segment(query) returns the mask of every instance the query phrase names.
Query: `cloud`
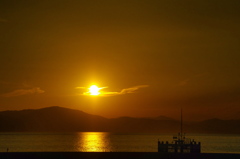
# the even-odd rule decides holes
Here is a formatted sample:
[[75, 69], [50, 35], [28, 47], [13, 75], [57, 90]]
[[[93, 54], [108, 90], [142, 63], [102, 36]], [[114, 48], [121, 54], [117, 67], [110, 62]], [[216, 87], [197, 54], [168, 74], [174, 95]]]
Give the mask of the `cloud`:
[[[83, 87], [75, 87], [75, 89], [79, 89], [83, 91], [80, 92], [80, 95], [88, 95], [92, 94], [89, 92], [89, 88]], [[99, 89], [98, 87], [99, 93], [100, 91], [102, 95], [103, 93], [101, 90], [109, 87], [100, 87]]]
[[140, 85], [136, 86], [128, 88], [123, 89], [118, 93], [121, 94], [126, 94], [131, 93], [135, 93], [135, 91], [141, 88], [144, 88], [149, 86], [147, 85]]
[[38, 87], [33, 87], [35, 88], [27, 89], [21, 89], [15, 90], [11, 92], [0, 95], [3, 97], [12, 97], [25, 95], [30, 94], [38, 94], [46, 92]]
[[[100, 90], [102, 91], [98, 91], [101, 93], [98, 95], [103, 96], [110, 96], [121, 95], [133, 93], [136, 93], [137, 90], [141, 88], [145, 88], [150, 86], [148, 85], [137, 85], [139, 86], [134, 86], [129, 88], [125, 88], [120, 91], [116, 92], [112, 92], [104, 91], [102, 90], [109, 87], [101, 87]], [[81, 92], [81, 95], [88, 95], [91, 93], [87, 92], [83, 92], [85, 91]], [[76, 87], [76, 89], [81, 89], [86, 90], [89, 88], [83, 87]]]
[[88, 89], [85, 87], [75, 87], [75, 89]]

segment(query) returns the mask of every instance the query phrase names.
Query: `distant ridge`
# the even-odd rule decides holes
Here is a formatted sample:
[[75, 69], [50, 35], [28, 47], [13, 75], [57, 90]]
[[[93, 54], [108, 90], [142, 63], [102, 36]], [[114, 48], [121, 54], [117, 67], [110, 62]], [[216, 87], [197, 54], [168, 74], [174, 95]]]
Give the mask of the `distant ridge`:
[[[124, 117], [108, 119], [97, 115], [92, 115], [79, 110], [76, 110], [57, 106], [48, 107], [39, 109], [29, 109], [14, 111], [0, 111], [0, 131], [3, 132], [82, 132], [86, 131], [107, 132], [143, 132], [166, 133], [175, 133], [179, 131], [179, 121], [172, 119], [167, 117], [161, 116], [154, 118], [142, 118]], [[240, 133], [240, 125], [239, 127], [240, 120], [229, 120], [212, 119], [199, 122], [192, 122], [184, 123], [184, 131], [188, 133]]]
[[164, 116], [159, 116], [151, 119], [160, 120], [175, 120], [175, 119]]

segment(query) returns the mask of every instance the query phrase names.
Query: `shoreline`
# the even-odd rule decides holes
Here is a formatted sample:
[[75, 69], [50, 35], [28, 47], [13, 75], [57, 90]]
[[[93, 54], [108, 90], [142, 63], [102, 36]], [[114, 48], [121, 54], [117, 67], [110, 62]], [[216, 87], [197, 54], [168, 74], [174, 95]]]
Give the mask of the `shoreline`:
[[86, 159], [113, 159], [111, 158], [118, 159], [238, 159], [240, 158], [240, 154], [226, 153], [185, 153], [181, 154], [171, 153], [146, 152], [0, 152], [0, 159], [53, 159], [54, 158], [59, 159], [57, 158], [64, 159], [73, 159], [77, 158]]

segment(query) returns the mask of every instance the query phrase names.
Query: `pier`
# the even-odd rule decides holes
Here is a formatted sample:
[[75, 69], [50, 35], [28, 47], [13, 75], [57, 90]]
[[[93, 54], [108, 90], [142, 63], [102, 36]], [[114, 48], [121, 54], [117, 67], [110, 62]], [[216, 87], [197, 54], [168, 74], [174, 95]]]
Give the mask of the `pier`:
[[158, 152], [161, 153], [201, 153], [201, 143], [199, 142], [194, 141], [194, 139], [189, 139], [185, 137], [185, 133], [183, 133], [183, 124], [182, 113], [182, 109], [181, 111], [181, 129], [179, 134], [178, 132], [178, 136], [174, 136], [173, 139], [173, 140], [170, 144], [167, 140], [166, 142], [158, 140]]

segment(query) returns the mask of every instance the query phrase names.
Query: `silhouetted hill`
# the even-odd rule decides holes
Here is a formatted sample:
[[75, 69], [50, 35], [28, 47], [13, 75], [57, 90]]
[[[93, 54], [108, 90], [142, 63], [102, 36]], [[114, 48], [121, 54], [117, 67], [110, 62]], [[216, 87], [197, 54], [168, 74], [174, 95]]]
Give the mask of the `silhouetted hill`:
[[240, 120], [223, 120], [215, 118], [214, 118], [212, 119], [211, 119], [196, 123], [195, 124], [191, 126], [194, 132], [203, 133], [222, 133], [226, 134], [228, 133], [232, 133], [237, 134], [235, 133], [240, 133]]
[[176, 120], [165, 116], [159, 116], [151, 119], [160, 120]]
[[171, 132], [175, 132], [177, 131], [179, 127], [179, 123], [178, 121], [170, 120], [158, 120], [147, 118], [139, 118], [123, 117], [119, 117], [121, 118], [109, 119], [110, 123], [110, 124], [115, 131], [120, 132], [122, 131], [127, 132], [164, 132], [166, 133]]
[[[9, 111], [4, 111], [0, 112], [0, 131], [3, 132], [69, 132], [92, 131], [124, 132], [148, 132], [171, 133], [175, 133], [179, 132], [180, 128], [180, 122], [167, 117], [151, 118], [138, 118], [124, 117], [109, 119], [100, 116], [88, 114], [79, 110], [75, 110], [71, 109], [54, 106], [40, 109], [33, 110]], [[184, 122], [184, 131], [188, 133], [240, 133], [240, 120], [229, 120], [212, 119], [199, 122]]]
[[96, 130], [104, 131], [104, 127], [102, 127], [107, 121], [107, 119], [102, 117], [88, 114], [78, 110], [69, 109], [55, 106], [56, 107], [50, 107], [41, 109], [33, 110], [12, 111], [8, 111], [0, 112], [0, 131], [98, 131]]

